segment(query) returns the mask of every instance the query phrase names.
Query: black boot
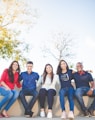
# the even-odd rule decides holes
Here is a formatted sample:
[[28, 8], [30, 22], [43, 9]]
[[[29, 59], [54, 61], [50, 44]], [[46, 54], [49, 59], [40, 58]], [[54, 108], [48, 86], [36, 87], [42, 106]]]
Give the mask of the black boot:
[[29, 110], [25, 110], [25, 116], [28, 117], [32, 117], [33, 116], [33, 112]]

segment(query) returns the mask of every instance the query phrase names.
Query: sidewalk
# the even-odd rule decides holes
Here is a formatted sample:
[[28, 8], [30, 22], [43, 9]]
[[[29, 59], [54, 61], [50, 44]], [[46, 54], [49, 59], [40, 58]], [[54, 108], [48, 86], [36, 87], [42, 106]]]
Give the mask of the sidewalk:
[[[57, 117], [59, 118], [54, 118], [50, 119], [46, 118], [35, 117], [31, 118], [19, 117], [13, 117], [9, 118], [0, 118], [3, 120], [32, 120], [30, 119], [35, 120], [61, 120], [61, 118]], [[75, 119], [73, 120], [95, 120], [95, 117], [75, 117]], [[65, 119], [68, 120], [70, 119]]]

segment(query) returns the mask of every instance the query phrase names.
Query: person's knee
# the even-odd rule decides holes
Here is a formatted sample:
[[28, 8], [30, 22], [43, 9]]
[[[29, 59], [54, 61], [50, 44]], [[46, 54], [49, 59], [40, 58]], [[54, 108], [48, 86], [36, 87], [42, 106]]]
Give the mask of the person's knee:
[[62, 90], [60, 90], [59, 93], [60, 96], [64, 96], [64, 91]]
[[20, 90], [19, 96], [20, 98], [24, 95], [22, 90], [21, 92]]
[[71, 102], [74, 98], [74, 95], [72, 94], [73, 95], [68, 95], [68, 98]]
[[38, 91], [33, 91], [33, 95], [31, 95], [35, 98], [38, 98], [39, 96], [39, 95]]
[[69, 92], [68, 95], [69, 98], [72, 99], [74, 98], [75, 92], [74, 90], [73, 90]]
[[38, 92], [36, 92], [35, 97], [36, 98], [38, 98], [39, 95]]
[[10, 90], [7, 94], [8, 99], [11, 99], [13, 95], [13, 94]]
[[75, 91], [75, 97], [79, 98], [81, 96], [81, 92], [77, 91]]
[[52, 89], [48, 90], [48, 95], [53, 96], [57, 95], [56, 94], [56, 91]]
[[39, 95], [43, 95], [46, 94], [46, 90], [44, 89], [40, 89], [39, 94]]
[[13, 95], [14, 93], [14, 97], [15, 99], [19, 97], [19, 92], [18, 91], [14, 91]]

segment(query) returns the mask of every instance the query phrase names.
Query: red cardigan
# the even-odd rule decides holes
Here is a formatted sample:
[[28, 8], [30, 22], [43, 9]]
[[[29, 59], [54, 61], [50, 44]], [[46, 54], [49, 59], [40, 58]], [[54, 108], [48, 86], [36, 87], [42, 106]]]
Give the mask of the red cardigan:
[[21, 87], [21, 85], [19, 81], [18, 82], [19, 73], [17, 71], [14, 75], [14, 82], [13, 83], [11, 82], [10, 81], [8, 73], [8, 69], [5, 69], [2, 75], [1, 76], [0, 83], [1, 81], [5, 82], [10, 89], [14, 89], [15, 85], [19, 88]]

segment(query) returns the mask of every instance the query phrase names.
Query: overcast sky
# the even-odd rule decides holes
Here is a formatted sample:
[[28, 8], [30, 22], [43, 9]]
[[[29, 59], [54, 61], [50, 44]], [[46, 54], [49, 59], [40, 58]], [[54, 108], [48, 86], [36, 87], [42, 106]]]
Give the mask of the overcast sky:
[[78, 61], [80, 61], [84, 63], [85, 69], [92, 69], [94, 72], [95, 74], [95, 63], [94, 65], [95, 57], [95, 0], [28, 0], [26, 1], [32, 8], [36, 8], [38, 12], [38, 18], [35, 25], [31, 28], [31, 30], [26, 33], [22, 34], [22, 39], [24, 36], [24, 39], [28, 41], [32, 44], [33, 48], [29, 56], [31, 56], [29, 58], [34, 61], [35, 65], [35, 70], [42, 72], [44, 66], [47, 62], [53, 64], [51, 65], [55, 66], [55, 64], [53, 60], [48, 58], [46, 59], [41, 58], [41, 54], [40, 47], [43, 42], [47, 41], [52, 38], [52, 33], [63, 32], [68, 34], [68, 32], [75, 41], [76, 45], [72, 44], [73, 48], [74, 46], [75, 48], [76, 57], [71, 61], [75, 64]]
[[[78, 61], [80, 61], [84, 63], [85, 69], [91, 69], [95, 71], [95, 63], [94, 65], [95, 57], [94, 53], [95, 49], [95, 0], [55, 0], [31, 0], [31, 6], [38, 9], [39, 17], [37, 23], [31, 30], [31, 42], [35, 41], [35, 46], [39, 47], [39, 45], [40, 45], [42, 41], [47, 41], [51, 36], [52, 38], [52, 33], [54, 33], [62, 31], [68, 34], [69, 32], [71, 36], [76, 42], [76, 45], [71, 45], [76, 48], [75, 49], [76, 56], [72, 61], [74, 64]], [[40, 44], [37, 45], [37, 42], [40, 43]], [[78, 47], [75, 47], [76, 46]], [[49, 62], [49, 59], [48, 60]]]

